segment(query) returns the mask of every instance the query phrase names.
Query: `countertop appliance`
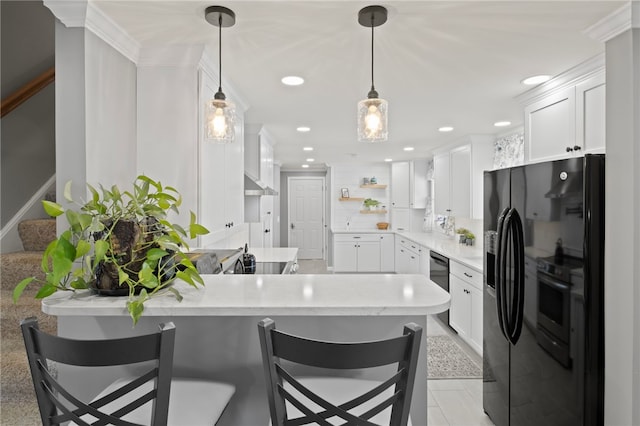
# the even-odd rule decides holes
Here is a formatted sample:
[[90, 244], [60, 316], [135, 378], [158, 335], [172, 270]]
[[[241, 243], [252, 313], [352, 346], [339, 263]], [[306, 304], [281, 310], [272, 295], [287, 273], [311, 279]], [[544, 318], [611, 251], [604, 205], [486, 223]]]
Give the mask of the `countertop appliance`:
[[[430, 271], [429, 269], [430, 280], [432, 281], [449, 293], [449, 260], [450, 259], [432, 250], [430, 252]], [[438, 317], [445, 325], [449, 326], [449, 310], [437, 314]]]
[[605, 156], [588, 154], [583, 158], [574, 158], [492, 171], [484, 173], [484, 236], [485, 240], [483, 348], [483, 408], [496, 426], [553, 424], [562, 425], [602, 425], [604, 421], [604, 173]]
[[255, 274], [292, 274], [296, 273], [297, 269], [297, 263], [293, 262], [255, 262]]
[[242, 257], [243, 261], [244, 271], [245, 274], [253, 274], [255, 273], [256, 265], [256, 259], [254, 255], [250, 253], [248, 253], [248, 244], [245, 244], [244, 253]]
[[[242, 258], [243, 250], [241, 247], [236, 249], [196, 249], [186, 254], [195, 266], [199, 273], [204, 274], [235, 273], [244, 273]], [[242, 266], [242, 271], [238, 268]], [[239, 260], [240, 265], [237, 264]]]

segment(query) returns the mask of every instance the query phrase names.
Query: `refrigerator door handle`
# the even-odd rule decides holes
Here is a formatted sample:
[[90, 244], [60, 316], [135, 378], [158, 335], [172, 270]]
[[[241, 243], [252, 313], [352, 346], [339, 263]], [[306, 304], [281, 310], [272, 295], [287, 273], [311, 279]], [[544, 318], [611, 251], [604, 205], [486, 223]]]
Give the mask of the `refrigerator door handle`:
[[509, 213], [508, 217], [508, 221], [512, 238], [513, 248], [514, 284], [511, 301], [511, 312], [508, 327], [509, 341], [515, 345], [518, 341], [521, 334], [523, 322], [524, 292], [524, 236], [521, 218], [517, 211], [514, 207]]
[[503, 283], [506, 272], [505, 252], [506, 244], [505, 234], [507, 229], [507, 224], [505, 220], [510, 208], [508, 207], [503, 210], [498, 219], [496, 245], [495, 278], [496, 305], [498, 322], [502, 333], [505, 339], [509, 340], [507, 331], [504, 304], [504, 299], [505, 297]]

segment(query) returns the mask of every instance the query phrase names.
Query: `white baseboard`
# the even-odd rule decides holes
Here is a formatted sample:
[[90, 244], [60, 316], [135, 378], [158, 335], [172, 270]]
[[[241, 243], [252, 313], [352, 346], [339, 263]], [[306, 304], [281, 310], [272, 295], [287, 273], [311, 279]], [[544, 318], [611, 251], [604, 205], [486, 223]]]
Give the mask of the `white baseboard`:
[[44, 199], [46, 193], [55, 187], [56, 177], [54, 173], [47, 181], [11, 219], [7, 223], [0, 231], [0, 253], [7, 253], [24, 250], [18, 232], [18, 224], [23, 220], [47, 217], [40, 202]]

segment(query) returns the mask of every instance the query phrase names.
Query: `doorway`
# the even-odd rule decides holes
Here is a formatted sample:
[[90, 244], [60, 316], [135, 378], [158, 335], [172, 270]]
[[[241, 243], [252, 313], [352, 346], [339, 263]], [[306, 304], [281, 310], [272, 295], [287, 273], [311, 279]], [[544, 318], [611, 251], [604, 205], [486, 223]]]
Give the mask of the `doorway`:
[[325, 177], [289, 177], [287, 182], [288, 188], [288, 247], [298, 247], [298, 259], [324, 259], [325, 221], [325, 198], [324, 194], [325, 182]]

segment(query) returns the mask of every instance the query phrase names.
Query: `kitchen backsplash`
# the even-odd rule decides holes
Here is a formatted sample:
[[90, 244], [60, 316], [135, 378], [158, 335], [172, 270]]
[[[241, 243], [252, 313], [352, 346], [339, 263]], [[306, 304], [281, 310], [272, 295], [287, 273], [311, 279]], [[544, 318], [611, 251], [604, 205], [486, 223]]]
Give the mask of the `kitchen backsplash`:
[[524, 164], [524, 132], [518, 132], [513, 134], [503, 137], [497, 139], [494, 145], [494, 160], [493, 164], [495, 169], [510, 167]]

